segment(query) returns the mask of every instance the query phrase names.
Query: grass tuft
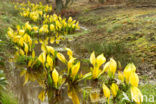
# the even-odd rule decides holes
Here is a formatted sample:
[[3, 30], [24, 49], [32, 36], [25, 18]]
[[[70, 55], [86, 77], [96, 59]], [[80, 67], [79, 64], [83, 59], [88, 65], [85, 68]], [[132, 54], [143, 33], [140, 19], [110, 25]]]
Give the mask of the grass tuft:
[[85, 47], [90, 54], [92, 51], [95, 51], [96, 55], [100, 55], [98, 54], [102, 53], [104, 54], [106, 58], [110, 58], [112, 57], [116, 59], [117, 61], [121, 62], [121, 64], [125, 66], [127, 63], [132, 62], [136, 63], [136, 62], [140, 60], [136, 59], [136, 57], [131, 55], [128, 51], [129, 51], [125, 44], [122, 42], [107, 42], [105, 41], [101, 43], [97, 42], [94, 42], [86, 43]]

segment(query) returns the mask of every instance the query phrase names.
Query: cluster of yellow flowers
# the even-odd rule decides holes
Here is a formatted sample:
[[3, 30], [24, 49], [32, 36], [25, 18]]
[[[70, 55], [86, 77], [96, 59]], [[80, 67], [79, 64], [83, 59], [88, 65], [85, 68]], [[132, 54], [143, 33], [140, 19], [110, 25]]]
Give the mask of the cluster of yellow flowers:
[[43, 14], [44, 16], [47, 12], [48, 13], [52, 11], [52, 7], [48, 5], [44, 5], [40, 2], [39, 4], [34, 4], [28, 1], [28, 3], [19, 3], [21, 4], [17, 3], [15, 6], [15, 8], [19, 10], [20, 10], [20, 15], [31, 19], [32, 21], [36, 22], [40, 20], [40, 22], [43, 18]]
[[7, 35], [10, 40], [17, 45], [18, 52], [17, 53], [19, 52], [21, 55], [25, 55], [26, 54], [27, 56], [28, 52], [32, 51], [33, 47], [31, 47], [35, 44], [37, 44], [37, 41], [36, 40], [31, 38], [30, 35], [32, 32], [36, 33], [36, 26], [32, 26], [28, 23], [30, 22], [26, 22], [24, 26], [20, 27], [18, 24], [17, 29], [15, 32], [12, 28], [9, 27], [8, 30]]
[[[69, 56], [69, 61], [67, 61], [67, 60], [63, 54], [59, 52], [56, 51], [53, 47], [45, 45], [45, 43], [43, 42], [41, 47], [42, 51], [43, 52], [39, 55], [38, 59], [42, 64], [43, 67], [46, 71], [46, 73], [50, 74], [51, 72], [51, 77], [49, 74], [48, 80], [49, 84], [50, 83], [51, 87], [53, 87], [57, 89], [60, 87], [63, 82], [62, 77], [62, 75], [59, 75], [55, 67], [56, 67], [55, 64], [55, 57], [57, 58], [63, 63], [67, 65], [68, 72], [67, 72], [71, 82], [73, 82], [79, 79], [80, 79], [78, 75], [78, 73], [80, 66], [80, 62], [75, 62], [76, 58], [75, 59], [72, 55], [72, 51], [68, 48], [66, 48], [68, 56]], [[34, 65], [33, 62], [32, 65]]]
[[65, 35], [68, 34], [73, 33], [78, 29], [80, 29], [79, 24], [80, 23], [75, 21], [77, 20], [72, 20], [72, 16], [71, 18], [70, 16], [67, 22], [66, 19], [62, 19], [61, 17], [56, 15], [56, 14], [52, 15], [45, 15], [44, 18], [43, 24], [39, 29], [39, 31], [38, 29], [40, 35], [50, 34], [51, 38], [50, 39], [51, 44], [52, 42], [53, 44], [56, 39], [56, 43], [59, 44], [60, 40], [63, 40]]
[[[141, 104], [142, 101], [143, 103], [143, 96], [141, 92], [138, 88], [139, 78], [135, 71], [136, 71], [136, 68], [134, 64], [132, 63], [128, 64], [125, 68], [123, 74], [120, 70], [118, 73], [118, 78], [121, 82], [122, 83], [127, 84], [125, 85], [130, 86], [131, 94], [131, 98], [133, 102], [134, 100], [137, 104]], [[103, 85], [103, 91], [106, 98], [108, 98], [108, 102], [109, 102], [110, 94], [110, 90], [110, 88], [114, 97], [118, 96], [117, 95], [118, 90], [122, 90], [123, 89], [119, 89], [118, 85], [114, 83], [112, 83], [112, 85], [111, 85], [109, 90], [109, 88], [104, 84]], [[110, 59], [110, 61], [106, 63], [103, 70], [105, 73], [105, 70], [108, 74], [110, 76], [114, 75], [116, 71], [117, 65], [115, 61], [116, 60]]]
[[131, 94], [132, 100], [136, 102], [137, 104], [141, 104], [139, 103], [143, 102], [143, 96], [141, 92], [138, 88], [139, 78], [137, 74], [136, 73], [136, 68], [134, 64], [131, 63], [127, 65], [124, 71], [124, 75], [126, 82], [126, 83], [131, 85]]
[[79, 26], [79, 22], [75, 20], [71, 19], [73, 18], [71, 17], [70, 16], [68, 20], [64, 19], [63, 19], [59, 16], [58, 16], [55, 14], [51, 15], [44, 15], [44, 19], [43, 24], [48, 24], [50, 26], [50, 30], [56, 32], [54, 31], [59, 31], [60, 33], [64, 32], [64, 34], [71, 33], [73, 33], [75, 30], [81, 28]]
[[[117, 69], [117, 65], [116, 61], [112, 58], [106, 64], [106, 59], [103, 54], [99, 55], [96, 59], [94, 52], [91, 54], [90, 59], [90, 63], [94, 66], [92, 67], [91, 68], [91, 72], [88, 73], [84, 75], [80, 74], [78, 74], [80, 67], [80, 61], [73, 57], [73, 53], [71, 49], [67, 48], [65, 48], [67, 51], [68, 58], [69, 60], [66, 59], [64, 55], [60, 53], [55, 51], [51, 46], [45, 46], [44, 50], [43, 51], [38, 58], [45, 68], [52, 71], [52, 76], [51, 80], [53, 80], [54, 84], [55, 88], [58, 88], [63, 83], [62, 76], [58, 73], [53, 64], [53, 57], [51, 57], [52, 55], [56, 55], [57, 58], [63, 63], [67, 66], [67, 71], [68, 81], [71, 81], [72, 83], [77, 82], [85, 78], [90, 77], [93, 79], [97, 79], [103, 74], [106, 72], [108, 74], [109, 78], [114, 78], [115, 80], [115, 74]], [[119, 71], [118, 74], [118, 78], [120, 81], [120, 83], [125, 84], [128, 86], [130, 86], [131, 92], [132, 101], [134, 101], [138, 104], [142, 104], [141, 103], [143, 100], [143, 96], [141, 92], [138, 88], [139, 79], [137, 74], [135, 73], [136, 69], [135, 65], [133, 63], [129, 63], [125, 68], [123, 73]], [[123, 91], [122, 90], [121, 88], [120, 90], [117, 83], [113, 82], [109, 87], [107, 85], [103, 84], [103, 87], [102, 85], [104, 95], [108, 100], [108, 104], [111, 96], [111, 91], [112, 93], [113, 98], [116, 98], [118, 94], [118, 92], [119, 90]], [[103, 70], [100, 70], [100, 67], [103, 63], [104, 65]], [[49, 54], [50, 52], [50, 55]]]
[[48, 75], [48, 85], [57, 89], [58, 88], [59, 88], [62, 83], [62, 76], [58, 74], [57, 70], [55, 69], [55, 65], [54, 58], [56, 57], [56, 53], [58, 56], [59, 54], [62, 55], [61, 53], [56, 52], [54, 48], [50, 46], [48, 46], [43, 43], [42, 42], [42, 46], [41, 50], [42, 48], [42, 52], [39, 56], [38, 59], [42, 64], [44, 70], [45, 68], [45, 71]]
[[[46, 93], [48, 93], [48, 88], [51, 88], [55, 90], [59, 90], [64, 83], [73, 84], [85, 79], [85, 80], [90, 79], [96, 80], [106, 73], [110, 80], [114, 80], [119, 79], [121, 84], [125, 85], [130, 86], [132, 100], [139, 104], [143, 101], [141, 92], [138, 88], [139, 79], [136, 73], [136, 69], [135, 65], [131, 63], [126, 66], [123, 72], [119, 71], [117, 75], [116, 74], [117, 66], [117, 62], [112, 58], [107, 62], [103, 54], [101, 54], [96, 57], [94, 52], [92, 52], [90, 58], [90, 62], [92, 65], [89, 72], [83, 75], [79, 74], [80, 66], [80, 61], [74, 57], [71, 49], [65, 48], [67, 52], [68, 58], [67, 58], [61, 53], [56, 51], [53, 47], [48, 45], [50, 39], [50, 43], [54, 43], [55, 39], [57, 44], [61, 40], [59, 39], [63, 39], [62, 35], [74, 32], [77, 29], [79, 29], [78, 23], [69, 16], [69, 20], [63, 19], [55, 14], [51, 15], [45, 14], [52, 10], [52, 7], [41, 5], [43, 4], [33, 4], [29, 2], [26, 4], [21, 4], [15, 7], [21, 10], [21, 14], [22, 16], [31, 18], [34, 21], [38, 21], [39, 19], [43, 19], [43, 23], [41, 27], [35, 26], [30, 25], [27, 21], [24, 26], [17, 26], [17, 30], [15, 31], [11, 28], [8, 29], [8, 37], [11, 41], [17, 45], [17, 50], [18, 56], [25, 56], [27, 60], [27, 70], [22, 71], [22, 75], [25, 75], [25, 80], [24, 85], [33, 78], [29, 73], [34, 70], [28, 70], [34, 68], [35, 65], [35, 71], [43, 69], [38, 73], [42, 75], [38, 77], [34, 73], [34, 80], [37, 80], [38, 82], [44, 89], [38, 96], [41, 101], [44, 101]], [[103, 82], [102, 88], [103, 90], [103, 94], [107, 99], [108, 104], [112, 94], [114, 100], [118, 96], [119, 90], [125, 92], [119, 86], [119, 84], [115, 82], [107, 83]], [[41, 47], [42, 52], [37, 57], [34, 50], [35, 44], [39, 43], [34, 37], [36, 34], [41, 35], [53, 35], [44, 39], [40, 39]], [[64, 73], [59, 73], [56, 62], [57, 58], [66, 65], [66, 69]], [[62, 77], [66, 74], [65, 78]], [[118, 76], [118, 78], [115, 77]], [[102, 67], [103, 64], [103, 69]]]
[[[57, 14], [50, 15], [51, 10], [52, 12], [52, 7], [47, 5], [43, 5], [42, 3], [36, 4], [32, 3], [28, 1], [28, 3], [24, 3], [18, 4], [18, 2], [15, 6], [16, 9], [20, 10], [21, 17], [22, 16], [29, 18], [36, 23], [38, 23], [41, 25], [37, 26], [33, 27], [33, 28], [37, 34], [45, 36], [51, 36], [50, 40], [52, 40], [49, 42], [54, 43], [56, 39], [56, 43], [58, 44], [61, 42], [59, 41], [64, 39], [64, 35], [68, 34], [73, 33], [78, 29], [80, 29], [79, 24], [80, 23], [73, 19], [70, 16], [68, 20], [64, 19], [63, 19], [59, 16], [55, 15]], [[31, 35], [30, 33], [29, 35]]]

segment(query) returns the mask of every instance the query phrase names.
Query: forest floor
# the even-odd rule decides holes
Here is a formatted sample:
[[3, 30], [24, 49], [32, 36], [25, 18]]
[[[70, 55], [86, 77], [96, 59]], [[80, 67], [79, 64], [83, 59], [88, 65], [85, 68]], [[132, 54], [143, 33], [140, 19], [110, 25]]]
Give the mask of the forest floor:
[[81, 58], [88, 58], [90, 54], [94, 49], [96, 53], [97, 54], [104, 53], [104, 54], [107, 58], [113, 57], [117, 60], [121, 62], [122, 68], [123, 70], [127, 63], [132, 62], [137, 66], [137, 69], [138, 73], [142, 75], [142, 79], [147, 81], [151, 81], [151, 83], [155, 82], [156, 76], [156, 7], [140, 6], [136, 5], [138, 6], [125, 7], [124, 4], [114, 5], [100, 5], [97, 3], [88, 3], [88, 1], [84, 0], [80, 1], [82, 2], [77, 2], [72, 5], [69, 9], [70, 11], [72, 7], [72, 11], [69, 12], [69, 15], [74, 16], [75, 19], [79, 21], [82, 26], [83, 30], [80, 34], [79, 32], [75, 34], [74, 33], [75, 37], [74, 40], [69, 43], [73, 44], [71, 46], [75, 51]]

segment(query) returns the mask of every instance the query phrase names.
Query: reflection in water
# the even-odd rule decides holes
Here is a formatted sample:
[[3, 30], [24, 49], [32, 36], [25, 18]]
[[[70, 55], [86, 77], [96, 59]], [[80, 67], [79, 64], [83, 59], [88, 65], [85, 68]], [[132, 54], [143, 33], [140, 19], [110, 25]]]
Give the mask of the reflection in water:
[[[101, 104], [103, 98], [104, 97], [100, 98], [100, 91], [98, 81], [86, 81], [84, 86], [82, 83], [79, 83], [80, 86], [82, 86], [78, 88], [80, 89], [73, 87], [75, 86], [64, 86], [61, 91], [60, 94], [55, 94], [58, 92], [53, 91], [49, 92], [49, 95], [47, 95], [52, 97], [49, 100], [47, 96], [44, 102], [40, 102], [39, 98], [38, 100], [38, 95], [41, 91], [42, 89], [38, 84], [37, 82], [30, 82], [23, 86], [23, 82], [24, 82], [22, 77], [20, 77], [20, 69], [24, 67], [22, 67], [18, 66], [13, 63], [9, 63], [8, 68], [12, 72], [7, 72], [9, 73], [8, 76], [12, 89], [18, 98], [19, 100], [19, 104], [81, 104], [87, 104], [96, 103]], [[85, 67], [81, 68], [84, 69], [90, 69], [84, 65]], [[82, 73], [84, 73], [88, 70], [82, 70]], [[86, 94], [83, 94], [86, 96], [82, 96], [84, 91], [85, 91]], [[58, 66], [64, 67], [62, 64]], [[64, 69], [62, 68], [61, 68], [59, 69]], [[95, 88], [97, 89], [92, 89]], [[97, 90], [98, 88], [98, 92]], [[57, 96], [54, 96], [55, 95]]]
[[[48, 91], [48, 97], [49, 97], [49, 101], [48, 101], [48, 104], [73, 104], [72, 100], [69, 99], [72, 98], [72, 97], [69, 98], [67, 94], [68, 94], [68, 92], [69, 90], [67, 90], [67, 86], [62, 88], [62, 90], [50, 90], [50, 91]], [[71, 93], [69, 95], [71, 94], [71, 96], [73, 96], [73, 94], [77, 94], [75, 92], [72, 94], [73, 90], [70, 91]], [[74, 103], [74, 104], [80, 104], [80, 103]], [[74, 96], [73, 98], [75, 98]], [[78, 98], [78, 97], [77, 97]]]
[[101, 104], [105, 104], [106, 102], [106, 100], [103, 96], [103, 94], [101, 94], [101, 89], [92, 89], [90, 92], [90, 97], [91, 103]]
[[23, 82], [24, 82], [22, 77], [20, 77], [20, 73], [21, 69], [20, 71], [21, 67], [20, 66], [16, 66], [15, 63], [11, 62], [8, 61], [8, 65], [6, 67], [7, 78], [9, 82], [9, 90], [10, 88], [18, 99], [19, 100], [19, 104], [49, 104], [45, 101], [46, 102], [39, 102], [41, 101], [37, 98], [39, 91], [40, 93], [41, 87], [35, 82], [29, 82], [27, 85], [23, 86]]
[[100, 92], [98, 91], [94, 91], [90, 93], [90, 98], [92, 103], [93, 102], [94, 104], [94, 102], [98, 102], [100, 98]]
[[[19, 104], [81, 104], [90, 104], [95, 103], [100, 104], [105, 103], [106, 99], [105, 98], [100, 96], [100, 91], [97, 81], [91, 82], [88, 81], [85, 86], [80, 84], [76, 88], [73, 86], [66, 86], [62, 87], [61, 93], [60, 91], [59, 93], [61, 94], [55, 94], [59, 92], [55, 91], [52, 91], [48, 93], [51, 95], [48, 95], [52, 97], [48, 100], [48, 97], [47, 96], [44, 102], [40, 102], [39, 98], [38, 100], [38, 95], [42, 89], [41, 88], [37, 83], [38, 82], [30, 82], [23, 86], [23, 78], [19, 76], [20, 74], [20, 70], [21, 68], [16, 66], [12, 63], [9, 63], [8, 67], [10, 67], [7, 69], [11, 69], [10, 75], [9, 73], [8, 76], [12, 89], [18, 98], [19, 100]], [[84, 91], [86, 92], [85, 96], [82, 96]], [[58, 96], [53, 96], [56, 95]], [[91, 99], [88, 99], [89, 98]]]
[[80, 101], [77, 93], [75, 88], [70, 86], [69, 84], [68, 87], [68, 96], [71, 100], [72, 99], [73, 104], [80, 104]]

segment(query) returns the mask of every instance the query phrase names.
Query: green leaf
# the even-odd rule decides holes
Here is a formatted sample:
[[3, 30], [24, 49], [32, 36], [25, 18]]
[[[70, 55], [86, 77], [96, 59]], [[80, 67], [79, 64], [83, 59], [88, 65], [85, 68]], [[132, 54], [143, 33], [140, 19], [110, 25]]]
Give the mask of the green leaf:
[[80, 81], [86, 79], [92, 76], [92, 73], [90, 72], [86, 74], [82, 77], [82, 78], [77, 81]]

